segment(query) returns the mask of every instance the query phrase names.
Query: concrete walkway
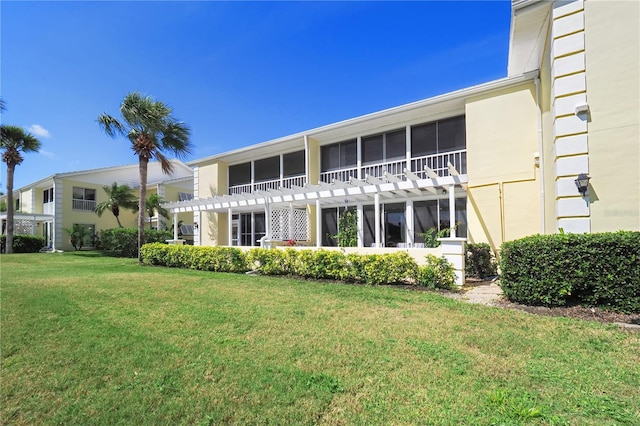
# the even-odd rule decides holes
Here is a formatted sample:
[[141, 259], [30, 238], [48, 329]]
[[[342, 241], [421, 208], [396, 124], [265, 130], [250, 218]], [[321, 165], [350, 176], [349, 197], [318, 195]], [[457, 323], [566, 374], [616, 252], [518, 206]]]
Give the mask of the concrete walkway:
[[490, 306], [502, 298], [502, 289], [494, 282], [480, 282], [475, 285], [472, 285], [464, 289], [461, 299], [469, 302], [470, 303], [476, 303]]

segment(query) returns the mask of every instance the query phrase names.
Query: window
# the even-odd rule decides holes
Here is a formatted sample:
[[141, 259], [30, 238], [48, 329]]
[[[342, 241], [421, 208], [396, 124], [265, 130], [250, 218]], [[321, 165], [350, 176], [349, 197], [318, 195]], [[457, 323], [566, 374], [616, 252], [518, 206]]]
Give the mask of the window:
[[300, 175], [304, 175], [306, 173], [305, 160], [305, 151], [299, 151], [294, 153], [284, 154], [283, 157], [283, 176], [288, 177]]
[[[414, 239], [418, 244], [425, 241], [419, 234], [426, 233], [430, 230], [442, 231], [450, 228], [449, 207], [449, 199], [414, 202]], [[467, 233], [467, 224], [466, 197], [461, 198], [456, 198], [455, 205], [456, 236], [461, 237], [466, 237]]]
[[377, 135], [362, 138], [362, 161], [364, 165], [368, 164], [377, 163], [402, 159], [406, 157], [406, 134], [405, 129], [398, 130]]
[[321, 147], [321, 171], [323, 172], [353, 167], [357, 165], [357, 140], [350, 140]]
[[193, 194], [184, 192], [180, 192], [178, 193], [179, 201], [186, 201], [193, 200]]
[[251, 182], [251, 162], [239, 164], [237, 165], [233, 165], [229, 167], [229, 186], [233, 186], [238, 185], [247, 184]]
[[239, 228], [238, 232], [241, 246], [260, 246], [260, 239], [266, 235], [265, 213], [243, 213], [245, 214], [233, 215], [233, 221], [238, 224]]
[[45, 189], [43, 192], [43, 204], [49, 203], [54, 201], [54, 197], [53, 188], [48, 188], [50, 189]]
[[413, 157], [432, 155], [438, 153], [461, 150], [466, 149], [466, 140], [465, 115], [411, 127], [411, 137], [412, 153]]
[[259, 182], [268, 180], [279, 179], [280, 177], [280, 156], [276, 156], [268, 158], [254, 161], [254, 178], [255, 182]]
[[88, 188], [73, 187], [73, 210], [92, 211], [96, 208], [96, 190]]
[[[405, 217], [406, 207], [405, 203], [382, 204], [380, 211], [385, 213], [381, 221], [382, 228], [380, 233], [381, 237], [381, 242], [387, 247], [395, 247], [400, 243], [404, 243], [406, 239], [406, 219]], [[365, 247], [371, 247], [375, 242], [375, 206], [371, 205], [363, 206], [363, 236], [364, 240], [363, 243]]]

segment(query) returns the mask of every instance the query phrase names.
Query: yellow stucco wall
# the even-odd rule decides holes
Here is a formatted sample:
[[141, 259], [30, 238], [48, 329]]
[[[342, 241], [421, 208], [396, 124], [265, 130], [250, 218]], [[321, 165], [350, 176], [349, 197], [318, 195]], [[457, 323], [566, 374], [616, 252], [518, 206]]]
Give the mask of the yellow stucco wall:
[[[115, 228], [118, 226], [117, 222], [113, 214], [107, 210], [99, 217], [94, 211], [81, 211], [73, 209], [73, 186], [78, 187], [92, 189], [96, 189], [96, 204], [107, 200], [107, 196], [102, 186], [63, 178], [62, 183], [63, 187], [62, 210], [62, 229], [70, 228], [75, 224], [95, 225], [96, 235], [101, 230]], [[137, 214], [129, 210], [120, 209], [120, 221], [124, 227], [137, 227]], [[62, 247], [55, 247], [64, 250], [73, 250], [68, 238], [63, 230], [63, 243]]]
[[468, 215], [469, 229], [468, 234], [470, 242], [488, 242], [495, 250], [504, 241], [540, 232], [540, 220], [538, 170], [535, 164], [535, 154], [538, 150], [538, 121], [535, 86], [532, 81], [514, 87], [468, 99], [466, 105], [467, 149], [467, 168], [470, 184], [468, 188]]
[[556, 220], [556, 210], [555, 163], [554, 136], [553, 127], [554, 117], [551, 102], [551, 88], [552, 84], [551, 80], [550, 51], [549, 47], [551, 42], [549, 30], [547, 40], [542, 58], [542, 62], [540, 72], [540, 83], [543, 145], [542, 160], [544, 164], [544, 177], [545, 229], [545, 233], [555, 233], [557, 225]]
[[588, 136], [591, 214], [591, 232], [615, 231], [621, 229], [640, 230], [640, 151], [640, 38], [637, 33], [640, 20], [640, 1], [619, 1], [609, 2], [585, 1], [585, 33], [587, 101], [589, 106]]
[[[198, 169], [198, 180], [199, 198], [207, 198], [228, 193], [228, 165], [223, 162], [216, 162], [210, 164], [200, 165]], [[200, 218], [200, 245], [228, 245], [228, 215], [224, 213], [218, 213], [202, 212]]]

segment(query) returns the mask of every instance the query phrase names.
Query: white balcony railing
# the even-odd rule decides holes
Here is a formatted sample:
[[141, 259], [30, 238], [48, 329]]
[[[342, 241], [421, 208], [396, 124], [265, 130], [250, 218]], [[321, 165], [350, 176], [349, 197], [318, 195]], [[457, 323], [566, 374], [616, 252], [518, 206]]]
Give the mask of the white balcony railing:
[[363, 166], [359, 169], [356, 167], [324, 172], [319, 175], [322, 182], [331, 183], [334, 181], [349, 181], [350, 177], [365, 179], [367, 175], [384, 180], [386, 172], [400, 179], [405, 179], [404, 170], [407, 169], [422, 178], [429, 177], [424, 169], [428, 167], [441, 177], [450, 176], [448, 165], [450, 162], [460, 174], [466, 174], [466, 150], [460, 150], [449, 152], [412, 158], [409, 160], [401, 160], [370, 164]]
[[43, 214], [48, 215], [53, 215], [54, 213], [54, 202], [49, 202], [47, 203], [43, 203]]
[[89, 211], [93, 211], [95, 209], [96, 205], [96, 201], [94, 200], [82, 200], [74, 199], [72, 200], [73, 204], [73, 210]]
[[246, 193], [250, 193], [256, 191], [260, 191], [277, 190], [283, 188], [291, 188], [294, 186], [298, 186], [303, 187], [306, 183], [306, 178], [303, 174], [298, 176], [286, 177], [280, 179], [276, 179], [252, 183], [230, 186], [229, 191], [230, 195]]

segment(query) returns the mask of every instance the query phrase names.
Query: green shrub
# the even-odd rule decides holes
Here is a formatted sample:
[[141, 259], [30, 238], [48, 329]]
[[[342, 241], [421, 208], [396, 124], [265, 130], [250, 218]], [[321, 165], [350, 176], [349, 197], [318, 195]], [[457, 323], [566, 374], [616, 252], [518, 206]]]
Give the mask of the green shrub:
[[[115, 228], [100, 231], [98, 239], [98, 248], [109, 254], [120, 257], [124, 257], [133, 258], [137, 257], [138, 232], [138, 228]], [[153, 229], [145, 229], [145, 243], [165, 243], [167, 239], [172, 239], [172, 233], [169, 231], [161, 231]]]
[[364, 267], [364, 273], [365, 283], [375, 285], [415, 282], [418, 272], [418, 266], [412, 257], [407, 252], [399, 252], [388, 254], [377, 254], [369, 255]]
[[341, 280], [347, 267], [346, 257], [344, 253], [340, 251], [318, 249], [320, 250], [301, 250], [298, 255], [295, 270], [297, 275], [307, 278]]
[[613, 233], [538, 235], [504, 243], [501, 249], [501, 286], [506, 297], [515, 302], [535, 305], [558, 306], [574, 303], [603, 307], [624, 312], [640, 312], [640, 232], [621, 231]]
[[248, 261], [250, 266], [261, 273], [267, 275], [293, 275], [296, 273], [297, 251], [291, 248], [283, 250], [276, 249], [254, 248], [248, 251]]
[[497, 263], [488, 243], [468, 243], [465, 247], [466, 256], [465, 263], [465, 274], [468, 276], [483, 278], [497, 275]]
[[[13, 253], [36, 253], [45, 246], [45, 238], [26, 234], [15, 234], [13, 237]], [[6, 235], [2, 234], [0, 237], [1, 240], [0, 245], [5, 248], [6, 242]]]
[[426, 262], [418, 268], [417, 277], [417, 281], [419, 285], [432, 289], [447, 289], [452, 290], [456, 288], [455, 280], [456, 278], [453, 267], [445, 258], [441, 257], [439, 258], [433, 255], [425, 256]]
[[157, 243], [147, 243], [141, 249], [141, 259], [143, 264], [172, 267], [176, 267], [218, 272], [242, 273], [248, 271], [247, 255], [238, 248], [216, 246], [212, 247], [208, 246], [172, 245]]

